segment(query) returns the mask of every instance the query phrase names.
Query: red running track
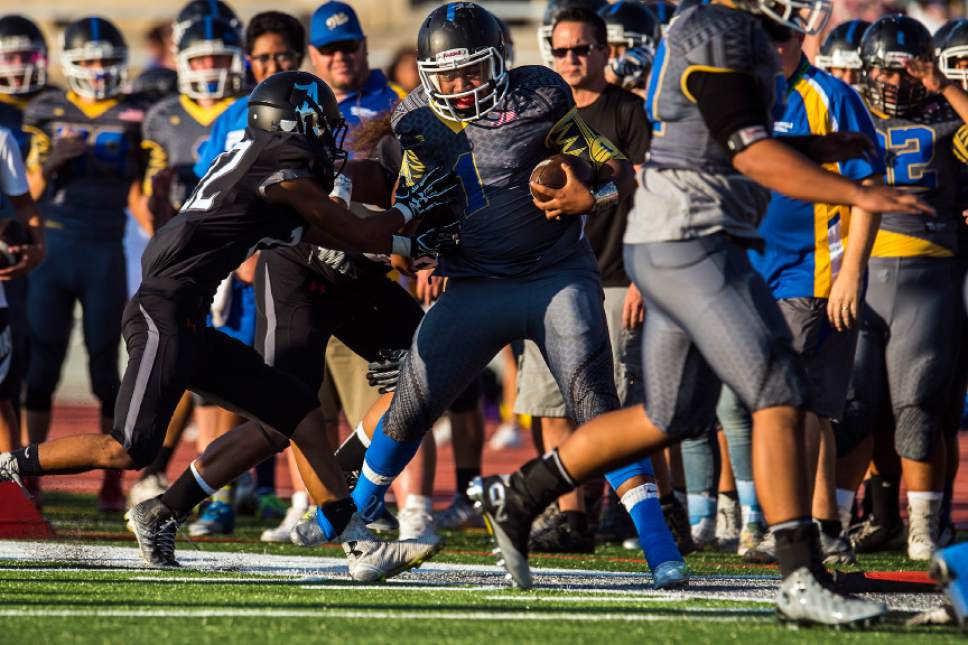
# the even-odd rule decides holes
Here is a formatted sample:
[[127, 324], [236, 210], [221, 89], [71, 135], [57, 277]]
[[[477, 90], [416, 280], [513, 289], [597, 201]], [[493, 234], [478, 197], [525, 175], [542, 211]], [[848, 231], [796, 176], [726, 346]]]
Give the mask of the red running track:
[[[51, 436], [56, 438], [64, 435], [98, 431], [98, 408], [94, 406], [55, 406]], [[536, 454], [532, 446], [529, 434], [525, 431], [522, 445], [517, 448], [494, 451], [484, 447], [484, 473], [511, 472]], [[456, 485], [452, 450], [449, 444], [438, 448], [438, 463], [434, 494], [436, 506], [444, 505], [451, 498]], [[85, 493], [97, 493], [102, 476], [98, 471], [78, 475], [45, 477], [42, 485], [45, 490]], [[956, 523], [962, 526], [968, 525], [968, 467], [962, 467], [956, 482], [954, 518]], [[197, 454], [192, 444], [183, 440], [177, 449], [168, 472], [170, 477], [175, 477], [183, 471]], [[277, 460], [277, 488], [280, 497], [288, 497], [292, 490], [286, 460], [281, 457]], [[960, 437], [961, 461], [968, 463], [968, 433], [962, 433]], [[127, 472], [125, 476], [125, 490], [137, 479], [137, 472]], [[485, 433], [488, 439], [498, 426], [493, 422], [488, 422]], [[350, 431], [344, 424], [343, 431], [344, 435]]]

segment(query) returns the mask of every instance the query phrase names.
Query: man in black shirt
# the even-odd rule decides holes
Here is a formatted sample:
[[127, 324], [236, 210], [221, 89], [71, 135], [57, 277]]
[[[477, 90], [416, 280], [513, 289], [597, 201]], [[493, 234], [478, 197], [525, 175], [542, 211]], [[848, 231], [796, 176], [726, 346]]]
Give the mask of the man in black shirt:
[[0, 481], [45, 474], [74, 473], [94, 468], [140, 468], [150, 462], [160, 448], [173, 410], [185, 388], [198, 392], [259, 422], [245, 424], [215, 440], [165, 494], [133, 507], [130, 515], [144, 560], [155, 566], [175, 566], [174, 537], [177, 526], [196, 503], [293, 440], [311, 465], [302, 475], [320, 508], [319, 525], [326, 537], [346, 542], [351, 576], [363, 580], [382, 578], [414, 565], [440, 548], [434, 543], [379, 543], [371, 537], [359, 519], [326, 436], [315, 393], [295, 379], [266, 365], [255, 350], [204, 325], [205, 314], [222, 279], [256, 250], [308, 241], [330, 248], [416, 256], [433, 252], [425, 245], [434, 232], [413, 239], [390, 235], [415, 217], [446, 203], [457, 184], [435, 172], [398, 194], [395, 207], [362, 220], [329, 199], [338, 162], [346, 158], [338, 143], [344, 125], [331, 90], [320, 79], [304, 72], [284, 72], [264, 80], [250, 95], [246, 139], [216, 159], [177, 215], [154, 235], [143, 256], [143, 284], [126, 308], [122, 325], [130, 359], [119, 392], [112, 435], [76, 435], [0, 455]]
[[[554, 18], [551, 39], [554, 67], [571, 88], [579, 115], [593, 128], [607, 136], [637, 168], [643, 162], [651, 137], [641, 98], [606, 81], [605, 73], [608, 57], [605, 21], [592, 10], [577, 8], [560, 11]], [[604, 293], [605, 312], [613, 355], [614, 374], [620, 402], [624, 406], [642, 402], [639, 350], [644, 312], [641, 295], [626, 276], [622, 259], [622, 242], [632, 198], [626, 197], [611, 211], [586, 218], [585, 233], [596, 255]], [[642, 538], [641, 544], [654, 574], [657, 588], [682, 585], [687, 578], [685, 566], [656, 503], [639, 504], [646, 496], [657, 495], [650, 463], [646, 460], [607, 477], [615, 489], [628, 496], [625, 501]], [[535, 344], [528, 341], [522, 359], [515, 413], [531, 415], [540, 425], [545, 449], [554, 448], [574, 430], [574, 421], [566, 417], [565, 405], [560, 391]], [[561, 514], [532, 534], [531, 549], [541, 552], [594, 550], [594, 543], [585, 518], [582, 494], [573, 491], [558, 500]]]

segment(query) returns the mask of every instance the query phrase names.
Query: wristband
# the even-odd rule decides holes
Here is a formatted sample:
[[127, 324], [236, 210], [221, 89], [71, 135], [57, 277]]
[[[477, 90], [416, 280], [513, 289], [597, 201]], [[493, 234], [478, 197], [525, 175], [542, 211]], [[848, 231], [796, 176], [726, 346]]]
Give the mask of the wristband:
[[727, 147], [733, 155], [738, 154], [753, 144], [764, 139], [770, 138], [770, 134], [764, 126], [760, 125], [755, 125], [739, 129], [727, 138]]
[[411, 257], [412, 251], [412, 240], [410, 237], [394, 235], [391, 240], [391, 254], [400, 255], [406, 257]]
[[608, 209], [617, 204], [619, 200], [619, 192], [615, 182], [610, 180], [595, 187], [591, 192], [594, 199], [594, 205], [592, 210], [597, 213]]
[[397, 209], [404, 217], [404, 223], [405, 225], [410, 223], [414, 217], [414, 213], [411, 207], [407, 203], [399, 202], [394, 204], [393, 208]]
[[339, 174], [334, 179], [334, 185], [332, 190], [329, 195], [332, 197], [339, 199], [348, 207], [351, 201], [352, 189], [352, 180], [344, 174]]

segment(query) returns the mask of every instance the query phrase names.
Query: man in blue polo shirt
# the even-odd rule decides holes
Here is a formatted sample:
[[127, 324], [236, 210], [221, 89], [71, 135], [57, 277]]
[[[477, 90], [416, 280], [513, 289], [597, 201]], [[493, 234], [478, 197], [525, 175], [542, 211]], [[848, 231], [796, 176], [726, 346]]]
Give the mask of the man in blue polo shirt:
[[326, 82], [335, 93], [342, 114], [351, 130], [363, 120], [376, 116], [391, 109], [406, 93], [403, 89], [389, 82], [382, 71], [369, 68], [367, 42], [355, 11], [347, 4], [335, 0], [321, 5], [314, 13], [311, 20], [309, 56], [316, 74]]

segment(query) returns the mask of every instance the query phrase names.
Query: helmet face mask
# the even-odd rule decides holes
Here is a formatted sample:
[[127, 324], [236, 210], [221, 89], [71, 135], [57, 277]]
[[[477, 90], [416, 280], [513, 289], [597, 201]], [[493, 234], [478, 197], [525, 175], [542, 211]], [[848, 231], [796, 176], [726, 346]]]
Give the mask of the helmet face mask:
[[[456, 121], [470, 121], [478, 119], [495, 107], [497, 103], [505, 94], [508, 80], [503, 58], [493, 46], [472, 53], [465, 49], [455, 49], [439, 53], [435, 60], [418, 60], [418, 70], [422, 84], [429, 97], [431, 108], [442, 117]], [[454, 83], [459, 79], [463, 79], [468, 89], [455, 91]]]
[[220, 0], [192, 0], [181, 8], [172, 24], [172, 47], [177, 47], [184, 35], [194, 22], [202, 18], [211, 17], [223, 20], [234, 30], [238, 33], [240, 43], [242, 39], [242, 24], [232, 9], [226, 4]]
[[128, 51], [122, 35], [112, 23], [105, 19], [97, 17], [85, 17], [72, 23], [63, 31], [61, 64], [70, 89], [79, 96], [89, 100], [101, 100], [120, 94], [127, 79], [128, 63]]
[[820, 33], [826, 25], [831, 13], [832, 7], [832, 0], [738, 0], [737, 5], [752, 13], [761, 15], [786, 28], [809, 35]]
[[[178, 45], [177, 62], [179, 93], [194, 99], [220, 99], [238, 94], [244, 81], [243, 51], [237, 33], [231, 25], [219, 19], [205, 17], [192, 23], [184, 33]], [[213, 64], [207, 66], [204, 60], [209, 58]], [[192, 64], [198, 59], [199, 65]]]
[[863, 90], [872, 110], [891, 117], [904, 117], [918, 110], [929, 94], [923, 84], [905, 70], [911, 60], [931, 61], [933, 57], [933, 45], [931, 35], [921, 23], [907, 16], [891, 15], [877, 20], [865, 31], [861, 44], [861, 57], [863, 64]]
[[[903, 66], [913, 57], [898, 52], [891, 52], [886, 67], [872, 67], [865, 70], [865, 88], [868, 99], [874, 108], [889, 116], [901, 117], [913, 113], [926, 98], [927, 92], [922, 83], [908, 74]], [[897, 82], [891, 82], [885, 79], [886, 76], [893, 76], [896, 71], [899, 77]]]
[[13, 94], [25, 94], [35, 92], [46, 85], [47, 67], [47, 53], [44, 43], [35, 41], [26, 36], [19, 37], [0, 37], [0, 93]]
[[955, 24], [942, 40], [938, 43], [938, 65], [941, 71], [947, 78], [960, 84], [962, 88], [968, 90], [968, 21], [962, 20]]

